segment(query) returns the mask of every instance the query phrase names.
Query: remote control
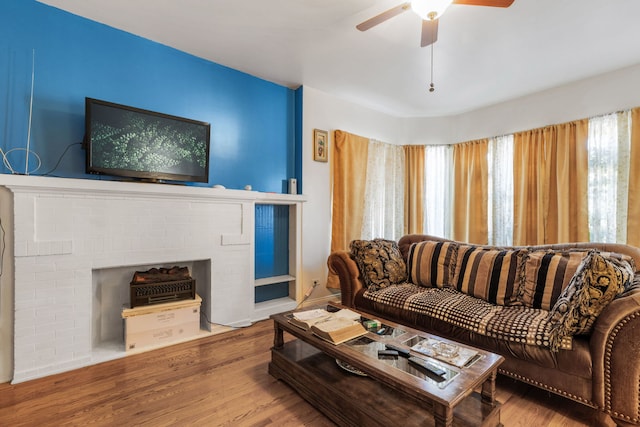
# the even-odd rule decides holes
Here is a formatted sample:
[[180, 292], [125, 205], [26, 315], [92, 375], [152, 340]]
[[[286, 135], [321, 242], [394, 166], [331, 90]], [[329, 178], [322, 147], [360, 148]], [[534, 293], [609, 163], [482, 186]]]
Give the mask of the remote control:
[[341, 309], [338, 307], [334, 307], [336, 306], [330, 305], [328, 304], [326, 308], [326, 312], [327, 311], [331, 313], [339, 311]]
[[399, 355], [403, 357], [408, 358], [410, 357], [410, 353], [408, 349], [404, 349], [396, 346], [392, 344], [385, 344], [386, 349], [391, 350], [397, 351]]
[[441, 377], [445, 375], [446, 371], [442, 369], [423, 359], [416, 357], [411, 357], [407, 360], [423, 368], [436, 375]]
[[392, 356], [396, 357], [400, 354], [395, 350], [391, 350], [387, 349], [388, 350], [378, 350], [378, 356]]

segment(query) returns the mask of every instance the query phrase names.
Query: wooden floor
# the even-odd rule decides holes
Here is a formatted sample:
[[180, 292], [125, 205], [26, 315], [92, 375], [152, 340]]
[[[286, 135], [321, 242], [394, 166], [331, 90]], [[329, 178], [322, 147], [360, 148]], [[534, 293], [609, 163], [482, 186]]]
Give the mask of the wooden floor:
[[[273, 379], [267, 372], [273, 336], [272, 321], [263, 321], [249, 327], [69, 372], [15, 385], [0, 384], [0, 426], [191, 426], [330, 426], [334, 425], [284, 384]], [[497, 389], [498, 400], [503, 403], [501, 419], [505, 426], [589, 426], [593, 411], [570, 401], [500, 376]]]

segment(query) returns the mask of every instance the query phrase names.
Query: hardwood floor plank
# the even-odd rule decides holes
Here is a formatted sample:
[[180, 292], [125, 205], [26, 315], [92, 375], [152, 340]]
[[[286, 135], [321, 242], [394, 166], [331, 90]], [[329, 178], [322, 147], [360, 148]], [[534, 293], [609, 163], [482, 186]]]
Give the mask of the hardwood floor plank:
[[[15, 385], [0, 383], [0, 426], [144, 426], [155, 427], [183, 425], [214, 426], [293, 426], [327, 427], [335, 425], [283, 383], [270, 376], [267, 370], [273, 338], [272, 321], [264, 321], [248, 327], [80, 369]], [[591, 426], [593, 411], [581, 405], [504, 377], [499, 377], [497, 383], [497, 399], [503, 403], [501, 418], [505, 427], [527, 426]]]

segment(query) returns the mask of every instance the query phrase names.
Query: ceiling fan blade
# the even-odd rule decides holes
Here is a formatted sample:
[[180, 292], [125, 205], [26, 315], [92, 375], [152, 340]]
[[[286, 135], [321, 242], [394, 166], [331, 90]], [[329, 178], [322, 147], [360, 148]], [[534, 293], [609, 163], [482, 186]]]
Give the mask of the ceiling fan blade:
[[511, 6], [514, 0], [453, 0], [453, 4], [466, 5], [484, 6], [497, 7], [501, 7], [505, 8]]
[[386, 11], [357, 25], [356, 28], [361, 31], [365, 31], [393, 17], [394, 17], [407, 10], [411, 7], [411, 2], [406, 2]]
[[422, 20], [421, 48], [432, 44], [437, 41], [438, 19], [434, 20]]

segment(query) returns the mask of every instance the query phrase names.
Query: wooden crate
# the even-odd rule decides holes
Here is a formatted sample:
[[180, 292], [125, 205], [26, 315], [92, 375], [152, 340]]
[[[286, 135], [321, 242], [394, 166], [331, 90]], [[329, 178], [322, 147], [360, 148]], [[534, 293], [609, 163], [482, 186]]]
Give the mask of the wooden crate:
[[195, 299], [123, 309], [121, 314], [124, 320], [125, 350], [130, 351], [170, 344], [190, 338], [198, 334], [200, 330], [200, 311], [201, 299], [197, 294]]

